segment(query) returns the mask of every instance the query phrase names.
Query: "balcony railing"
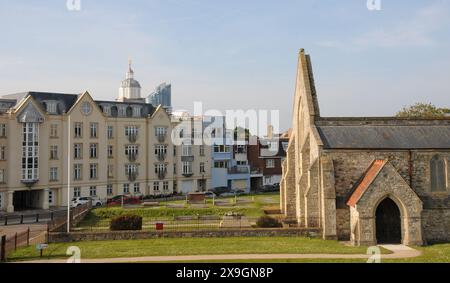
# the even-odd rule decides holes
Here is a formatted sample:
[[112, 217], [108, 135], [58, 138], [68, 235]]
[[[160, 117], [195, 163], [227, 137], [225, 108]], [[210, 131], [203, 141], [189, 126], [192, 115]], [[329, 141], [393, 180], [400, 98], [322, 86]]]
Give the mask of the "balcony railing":
[[165, 141], [166, 137], [166, 134], [157, 134], [157, 138], [158, 142], [162, 142], [161, 143]]
[[127, 136], [130, 143], [135, 143], [137, 139], [137, 133], [129, 133], [131, 134], [127, 134], [129, 135]]
[[165, 169], [163, 170], [159, 170], [157, 173], [159, 179], [161, 180], [165, 178], [166, 176], [167, 170]]
[[181, 174], [185, 177], [190, 177], [194, 174], [191, 172], [184, 172]]
[[230, 174], [247, 174], [249, 173], [249, 169], [248, 166], [234, 166], [230, 168], [229, 167], [228, 172]]
[[158, 161], [164, 161], [166, 157], [166, 153], [158, 153], [157, 156]]
[[137, 153], [129, 153], [127, 156], [129, 161], [132, 162], [136, 161], [137, 159]]
[[128, 180], [132, 182], [136, 180], [138, 175], [137, 172], [128, 172], [127, 175]]

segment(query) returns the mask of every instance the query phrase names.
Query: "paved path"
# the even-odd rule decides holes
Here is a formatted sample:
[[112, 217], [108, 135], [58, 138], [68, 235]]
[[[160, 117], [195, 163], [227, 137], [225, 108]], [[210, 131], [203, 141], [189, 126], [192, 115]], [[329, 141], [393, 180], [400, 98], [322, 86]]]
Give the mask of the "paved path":
[[[181, 262], [198, 261], [206, 261], [210, 260], [214, 261], [227, 260], [260, 260], [283, 259], [366, 259], [372, 255], [360, 254], [226, 254], [224, 255], [218, 255], [168, 256], [157, 256], [139, 257], [117, 258], [91, 259], [82, 259], [81, 263], [122, 263], [145, 262], [166, 262], [177, 261]], [[381, 255], [381, 259], [389, 259], [410, 258], [419, 256], [422, 252], [403, 245], [380, 245], [383, 247], [392, 251], [392, 253]], [[48, 260], [41, 260], [22, 262], [20, 263], [63, 263], [67, 261], [63, 259], [50, 259]]]

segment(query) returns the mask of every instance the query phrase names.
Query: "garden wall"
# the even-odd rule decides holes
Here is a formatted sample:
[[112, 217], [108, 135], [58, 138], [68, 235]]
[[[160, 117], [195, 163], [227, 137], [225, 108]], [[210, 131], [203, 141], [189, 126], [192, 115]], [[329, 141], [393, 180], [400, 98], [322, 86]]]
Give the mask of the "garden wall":
[[223, 237], [266, 237], [285, 236], [296, 237], [300, 236], [315, 237], [320, 237], [320, 229], [314, 228], [291, 228], [287, 229], [283, 229], [253, 229], [205, 231], [192, 231], [188, 232], [174, 231], [119, 231], [97, 232], [71, 232], [73, 233], [55, 232], [49, 233], [48, 238], [48, 243], [74, 242], [81, 241], [121, 240], [141, 239], [162, 238], [188, 238], [196, 237], [200, 238]]

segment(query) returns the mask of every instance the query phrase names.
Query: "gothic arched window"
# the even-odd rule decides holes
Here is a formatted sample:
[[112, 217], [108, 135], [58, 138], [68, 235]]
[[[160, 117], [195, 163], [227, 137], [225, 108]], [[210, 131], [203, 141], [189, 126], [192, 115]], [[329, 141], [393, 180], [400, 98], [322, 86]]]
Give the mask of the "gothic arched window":
[[445, 160], [436, 155], [431, 159], [430, 164], [430, 169], [431, 177], [430, 175], [431, 187], [431, 191], [433, 192], [446, 191], [447, 177], [446, 163]]

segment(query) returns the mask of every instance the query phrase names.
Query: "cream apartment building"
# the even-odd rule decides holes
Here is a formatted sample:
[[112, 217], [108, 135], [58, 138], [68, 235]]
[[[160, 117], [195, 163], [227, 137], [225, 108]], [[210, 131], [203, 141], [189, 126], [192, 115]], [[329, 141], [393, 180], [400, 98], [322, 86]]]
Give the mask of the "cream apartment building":
[[52, 206], [66, 206], [68, 188], [70, 188], [70, 198], [81, 196], [93, 196], [103, 199], [117, 195], [153, 195], [204, 190], [210, 188], [211, 156], [211, 146], [190, 143], [190, 135], [184, 135], [182, 144], [172, 143], [172, 132], [183, 122], [170, 116], [162, 107], [145, 103], [140, 94], [140, 85], [133, 77], [131, 65], [119, 90], [119, 98], [115, 101], [95, 101], [88, 92], [73, 94], [30, 92], [3, 96], [0, 100], [0, 211], [12, 212], [16, 210], [35, 208], [47, 209]]

